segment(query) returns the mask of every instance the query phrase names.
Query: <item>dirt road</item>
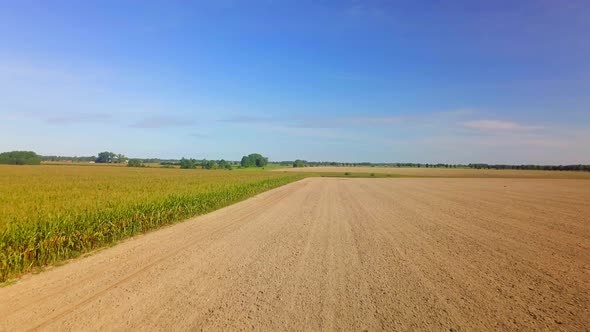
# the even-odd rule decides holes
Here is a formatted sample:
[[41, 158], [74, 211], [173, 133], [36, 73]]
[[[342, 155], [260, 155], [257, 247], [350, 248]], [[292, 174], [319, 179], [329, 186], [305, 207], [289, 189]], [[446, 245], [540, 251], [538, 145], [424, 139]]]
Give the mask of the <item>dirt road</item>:
[[590, 323], [590, 182], [570, 180], [484, 179], [356, 179], [312, 178], [282, 187], [227, 208], [134, 239], [40, 274], [27, 276], [15, 284], [0, 289], [0, 330], [126, 330], [362, 330], [550, 330], [587, 331]]

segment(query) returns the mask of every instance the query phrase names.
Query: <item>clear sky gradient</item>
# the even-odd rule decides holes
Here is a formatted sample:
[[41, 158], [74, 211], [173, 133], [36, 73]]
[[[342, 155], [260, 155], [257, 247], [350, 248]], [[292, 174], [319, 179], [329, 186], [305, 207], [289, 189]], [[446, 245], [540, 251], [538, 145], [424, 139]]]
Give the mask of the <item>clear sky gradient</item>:
[[128, 2], [116, 1], [0, 1], [0, 151], [23, 149], [51, 155], [93, 155], [106, 150], [134, 157], [240, 159], [243, 154], [258, 152], [278, 161], [298, 159], [339, 161], [546, 164], [590, 163], [590, 1], [194, 1]]

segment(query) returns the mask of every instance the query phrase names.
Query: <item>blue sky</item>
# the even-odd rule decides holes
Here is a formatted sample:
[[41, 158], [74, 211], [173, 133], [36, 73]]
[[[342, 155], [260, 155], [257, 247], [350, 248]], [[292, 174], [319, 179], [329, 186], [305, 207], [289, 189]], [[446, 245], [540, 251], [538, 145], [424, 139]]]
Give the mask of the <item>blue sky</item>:
[[590, 163], [590, 4], [585, 1], [224, 1], [179, 1], [4, 1], [0, 3], [0, 151], [24, 149], [44, 154], [91, 155], [108, 150], [134, 157], [239, 159], [243, 155], [257, 151], [275, 160], [330, 160], [360, 162], [529, 163], [552, 164]]

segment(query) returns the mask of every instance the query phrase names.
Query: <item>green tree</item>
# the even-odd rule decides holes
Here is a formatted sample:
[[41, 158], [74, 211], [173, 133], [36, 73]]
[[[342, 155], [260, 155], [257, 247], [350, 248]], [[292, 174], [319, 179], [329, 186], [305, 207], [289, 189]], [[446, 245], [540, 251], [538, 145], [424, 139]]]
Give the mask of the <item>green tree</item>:
[[256, 167], [263, 167], [267, 165], [268, 163], [268, 158], [264, 157], [260, 155], [257, 156], [260, 156], [256, 158], [255, 161]]
[[241, 167], [247, 168], [248, 167], [252, 167], [253, 165], [253, 164], [248, 156], [243, 156], [240, 163]]
[[117, 154], [116, 157], [115, 162], [120, 163], [124, 163], [127, 159], [127, 157], [125, 155], [121, 154]]
[[187, 159], [183, 157], [180, 161], [180, 168], [183, 169], [195, 169], [197, 165], [196, 160], [192, 159]]
[[304, 163], [305, 164], [303, 160], [300, 160], [298, 159], [293, 162], [293, 167], [297, 168], [298, 167], [304, 167]]
[[261, 155], [262, 154], [254, 153], [250, 154], [250, 155], [242, 157], [241, 164], [242, 167], [263, 167], [267, 165], [268, 163], [268, 158]]
[[223, 159], [222, 159], [218, 161], [218, 165], [220, 169], [221, 169], [225, 168], [228, 163], [228, 162]]
[[221, 169], [226, 169], [231, 170], [233, 168], [230, 162], [228, 162], [222, 159], [218, 162], [220, 170]]
[[34, 152], [30, 151], [12, 151], [8, 152], [0, 153], [0, 164], [25, 165], [39, 165], [41, 162], [41, 157]]
[[219, 164], [214, 160], [209, 160], [205, 162], [204, 162], [202, 166], [203, 169], [217, 169], [219, 168]]
[[145, 167], [145, 166], [142, 160], [140, 159], [130, 159], [127, 164], [127, 167]]
[[116, 158], [116, 154], [112, 152], [104, 151], [106, 152], [101, 152], [99, 153], [97, 158], [96, 159], [96, 163], [110, 163], [114, 162], [115, 158]]

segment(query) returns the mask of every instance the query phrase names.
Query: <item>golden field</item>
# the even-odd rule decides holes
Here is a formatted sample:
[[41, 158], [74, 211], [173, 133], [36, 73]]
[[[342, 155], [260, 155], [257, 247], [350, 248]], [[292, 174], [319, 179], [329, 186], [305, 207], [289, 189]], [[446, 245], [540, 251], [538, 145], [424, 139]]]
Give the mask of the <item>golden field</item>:
[[225, 206], [269, 189], [300, 179], [302, 175], [265, 172], [246, 172], [149, 168], [103, 167], [43, 165], [39, 166], [0, 166], [0, 281], [41, 266], [79, 255], [90, 250], [151, 229]]

